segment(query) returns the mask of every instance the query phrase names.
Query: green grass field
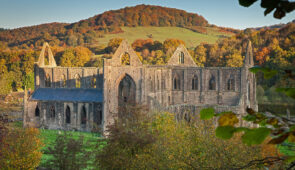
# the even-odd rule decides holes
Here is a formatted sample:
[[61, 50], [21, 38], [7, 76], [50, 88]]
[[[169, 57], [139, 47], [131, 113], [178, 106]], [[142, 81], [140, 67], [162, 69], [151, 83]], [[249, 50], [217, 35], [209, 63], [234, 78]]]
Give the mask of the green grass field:
[[[46, 154], [46, 152], [49, 146], [53, 146], [56, 139], [58, 135], [63, 133], [63, 131], [56, 130], [52, 130], [40, 129], [40, 137], [41, 137], [44, 144], [44, 146], [42, 149], [43, 154], [41, 160], [40, 167], [45, 167], [45, 162], [53, 156], [49, 154]], [[94, 134], [87, 132], [79, 132], [67, 131], [67, 133], [72, 135], [73, 137], [73, 138], [77, 139], [82, 135], [84, 140], [87, 141], [91, 141], [91, 145], [86, 149], [89, 150], [94, 150], [95, 142], [97, 139], [101, 138], [100, 135]], [[88, 169], [92, 169], [90, 166]], [[91, 164], [91, 159], [90, 162]], [[102, 145], [101, 147], [103, 147]]]
[[219, 32], [218, 32], [216, 28], [206, 28], [207, 30], [207, 34], [203, 34], [191, 31], [191, 30], [185, 28], [175, 27], [122, 27], [123, 32], [125, 33], [111, 34], [105, 34], [105, 37], [101, 38], [98, 38], [99, 44], [107, 44], [111, 38], [119, 37], [122, 38], [127, 39], [129, 43], [132, 43], [134, 40], [139, 39], [149, 39], [148, 35], [152, 35], [152, 40], [157, 40], [162, 42], [167, 39], [169, 38], [173, 38], [178, 39], [185, 41], [187, 49], [188, 48], [190, 48], [195, 47], [202, 42], [206, 42], [211, 44], [216, 42], [219, 38], [226, 36], [230, 36], [234, 34], [227, 34]]

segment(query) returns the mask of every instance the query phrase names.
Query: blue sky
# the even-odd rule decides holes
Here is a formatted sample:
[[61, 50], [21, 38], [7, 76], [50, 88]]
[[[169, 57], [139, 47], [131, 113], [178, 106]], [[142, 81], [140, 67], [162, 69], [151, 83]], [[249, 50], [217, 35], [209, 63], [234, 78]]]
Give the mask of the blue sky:
[[157, 5], [181, 9], [191, 12], [200, 14], [208, 20], [210, 24], [215, 24], [215, 25], [242, 29], [250, 27], [255, 27], [289, 22], [295, 18], [295, 12], [289, 13], [287, 16], [280, 20], [273, 18], [272, 13], [265, 17], [263, 14], [264, 9], [260, 8], [260, 2], [257, 2], [252, 6], [248, 8], [243, 7], [238, 4], [238, 0], [0, 0], [0, 28], [15, 28], [53, 22], [63, 22], [70, 23], [85, 19], [109, 10], [123, 8], [127, 6], [134, 6], [140, 4], [146, 4]]

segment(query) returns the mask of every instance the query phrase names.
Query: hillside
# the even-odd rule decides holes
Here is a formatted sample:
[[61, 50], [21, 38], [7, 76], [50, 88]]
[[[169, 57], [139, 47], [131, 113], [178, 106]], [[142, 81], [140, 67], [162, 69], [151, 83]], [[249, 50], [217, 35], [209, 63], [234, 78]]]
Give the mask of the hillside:
[[187, 48], [193, 48], [195, 47], [202, 42], [213, 43], [215, 43], [219, 38], [223, 38], [223, 37], [232, 35], [234, 34], [226, 33], [228, 34], [219, 32], [218, 28], [204, 27], [206, 30], [206, 34], [199, 33], [185, 28], [177, 27], [122, 27], [120, 28], [124, 31], [122, 33], [114, 34], [106, 34], [102, 37], [97, 39], [98, 40], [100, 44], [106, 44], [108, 43], [110, 39], [118, 37], [120, 38], [127, 39], [129, 43], [133, 42], [137, 39], [146, 39], [150, 38], [156, 41], [164, 42], [167, 38], [182, 39], [185, 43]]
[[[10, 47], [16, 47], [24, 49], [38, 47], [45, 41], [49, 42], [52, 45], [62, 46], [61, 45], [73, 46], [80, 45], [82, 46], [97, 45], [109, 39], [108, 37], [113, 37], [117, 35], [123, 36], [130, 33], [127, 31], [138, 27], [173, 27], [186, 28], [195, 32], [206, 34], [207, 27], [211, 27], [214, 33], [212, 34], [217, 34], [224, 35], [231, 34], [234, 30], [219, 29], [218, 27], [209, 25], [207, 20], [203, 17], [197, 14], [191, 13], [178, 9], [147, 5], [140, 5], [132, 7], [127, 7], [122, 9], [109, 11], [103, 13], [95, 16], [72, 24], [60, 23], [51, 23], [9, 30], [0, 31], [0, 42], [7, 44]], [[206, 41], [208, 40], [202, 37], [209, 37], [208, 42], [212, 42], [218, 39], [218, 37], [210, 38], [211, 35], [200, 35], [200, 37], [192, 36], [196, 38], [202, 38], [196, 42]], [[183, 37], [189, 37], [192, 33], [189, 31], [184, 31]], [[132, 40], [138, 38], [145, 38], [144, 35], [131, 37]], [[169, 34], [163, 34], [168, 36], [166, 37], [162, 36], [159, 40], [170, 38]], [[196, 40], [192, 40], [187, 44], [195, 45]], [[150, 34], [154, 34], [153, 29], [149, 31], [145, 29]], [[138, 32], [143, 28], [139, 28]], [[178, 34], [178, 30], [177, 32], [174, 34]]]

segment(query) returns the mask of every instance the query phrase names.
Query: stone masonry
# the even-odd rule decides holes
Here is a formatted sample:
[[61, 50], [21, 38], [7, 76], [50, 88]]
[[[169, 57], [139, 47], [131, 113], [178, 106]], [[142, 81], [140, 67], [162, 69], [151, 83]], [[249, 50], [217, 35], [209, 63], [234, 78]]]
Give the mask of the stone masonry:
[[[143, 65], [131, 46], [124, 40], [118, 48], [112, 58], [104, 61], [104, 65], [102, 69], [91, 67], [61, 67], [57, 66], [49, 46], [46, 42], [43, 47], [38, 61], [35, 65], [35, 90], [31, 95], [25, 94], [24, 121], [24, 125], [54, 129], [90, 131], [97, 127], [105, 130], [106, 126], [113, 122], [113, 116], [118, 114], [118, 107], [131, 102], [148, 106], [151, 109], [166, 110], [175, 113], [177, 118], [187, 118], [192, 114], [198, 114], [202, 108], [213, 107], [217, 112], [230, 111], [243, 115], [247, 106], [257, 110], [256, 93], [256, 86], [255, 75], [248, 70], [254, 65], [251, 42], [249, 41], [247, 46], [244, 66], [235, 68], [229, 67], [198, 67], [185, 47], [181, 45], [177, 48], [172, 56], [166, 65]], [[45, 49], [48, 48], [48, 65], [45, 65], [44, 58]], [[121, 61], [123, 55], [128, 57], [130, 62], [126, 64]]]

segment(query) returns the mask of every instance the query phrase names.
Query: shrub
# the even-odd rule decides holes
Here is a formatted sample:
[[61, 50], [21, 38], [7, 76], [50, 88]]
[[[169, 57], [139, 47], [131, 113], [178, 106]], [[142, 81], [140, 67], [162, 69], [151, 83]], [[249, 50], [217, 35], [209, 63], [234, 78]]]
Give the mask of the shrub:
[[14, 129], [10, 129], [6, 135], [4, 137], [1, 143], [0, 144], [0, 167], [3, 169], [34, 169], [39, 165], [42, 154], [40, 150], [43, 145], [39, 137], [39, 130], [34, 128], [28, 128], [24, 129], [20, 128], [16, 128]]
[[[126, 115], [120, 119], [117, 119], [114, 124], [109, 127], [109, 138], [106, 139], [107, 144], [102, 150], [97, 152], [97, 166], [103, 169], [232, 169], [241, 167], [248, 164], [251, 160], [261, 159], [268, 155], [260, 146], [248, 146], [242, 143], [239, 136], [234, 137], [227, 141], [222, 140], [215, 137], [215, 127], [212, 121], [206, 121], [200, 120], [195, 116], [193, 123], [188, 123], [184, 121], [176, 121], [173, 114], [169, 113], [152, 113], [144, 112], [139, 109], [129, 109], [127, 115], [124, 110], [118, 115]], [[251, 166], [251, 168], [260, 168], [257, 166]], [[135, 113], [135, 116], [130, 116]]]

